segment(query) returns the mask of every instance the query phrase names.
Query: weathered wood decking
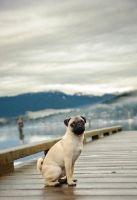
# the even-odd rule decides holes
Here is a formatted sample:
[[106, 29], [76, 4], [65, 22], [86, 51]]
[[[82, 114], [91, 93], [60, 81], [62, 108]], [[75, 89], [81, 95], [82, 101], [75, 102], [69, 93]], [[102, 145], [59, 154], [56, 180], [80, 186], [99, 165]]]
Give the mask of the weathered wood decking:
[[43, 179], [39, 173], [36, 168], [36, 160], [28, 162], [16, 167], [14, 173], [0, 177], [0, 200], [22, 200], [24, 199], [31, 200], [29, 199], [38, 200], [44, 199], [49, 200], [53, 199], [56, 200], [65, 200], [69, 199], [74, 200], [78, 199], [81, 200], [83, 199], [96, 200], [100, 199], [105, 200], [111, 199], [112, 200], [128, 200], [137, 199], [137, 131], [131, 131], [127, 132], [123, 131], [104, 138], [99, 139], [84, 145], [84, 148], [82, 153], [78, 159], [75, 166], [74, 177], [78, 179], [77, 186], [73, 187], [63, 184], [58, 187], [44, 187], [43, 183]]

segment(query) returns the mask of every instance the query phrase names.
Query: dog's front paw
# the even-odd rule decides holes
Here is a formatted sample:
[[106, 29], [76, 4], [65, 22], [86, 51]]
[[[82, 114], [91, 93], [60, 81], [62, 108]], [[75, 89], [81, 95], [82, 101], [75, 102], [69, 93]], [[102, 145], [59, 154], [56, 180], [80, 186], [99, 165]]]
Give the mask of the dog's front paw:
[[76, 186], [76, 182], [70, 181], [72, 182], [68, 182], [68, 185], [71, 186]]
[[73, 182], [77, 182], [77, 179], [73, 179]]

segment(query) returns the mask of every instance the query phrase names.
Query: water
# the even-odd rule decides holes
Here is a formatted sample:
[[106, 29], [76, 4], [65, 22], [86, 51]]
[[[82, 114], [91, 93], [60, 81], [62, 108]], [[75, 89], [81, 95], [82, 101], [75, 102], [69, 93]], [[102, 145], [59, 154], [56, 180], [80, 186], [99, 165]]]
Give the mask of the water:
[[122, 125], [124, 131], [128, 131], [137, 130], [137, 119], [130, 119], [126, 120], [107, 120], [109, 121], [103, 120], [97, 120], [89, 121], [88, 128], [89, 130], [94, 129], [98, 129], [102, 128], [115, 126], [120, 125]]
[[[20, 137], [18, 127], [14, 125], [10, 125], [2, 126], [0, 128], [0, 150], [20, 146], [26, 144], [30, 144], [36, 142], [52, 139], [63, 136], [65, 132], [66, 128], [64, 124], [62, 122], [60, 123], [50, 123], [50, 122], [46, 124], [42, 123], [34, 124], [36, 123], [30, 124], [28, 124], [24, 125], [23, 131], [24, 135], [24, 139], [20, 141]], [[135, 120], [129, 119], [131, 120], [121, 121], [109, 121], [97, 120], [87, 121], [86, 126], [86, 130], [92, 130], [100, 128], [110, 127], [112, 126], [121, 125], [123, 126], [123, 130], [137, 130], [137, 120]], [[27, 161], [27, 160], [35, 158], [40, 156], [43, 155], [43, 152], [33, 155], [20, 159], [17, 161], [15, 161], [15, 163]]]
[[65, 126], [57, 125], [54, 123], [50, 123], [46, 125], [43, 124], [39, 125], [30, 125], [24, 126], [23, 131], [24, 137], [24, 141], [21, 141], [19, 131], [17, 126], [13, 125], [11, 125], [0, 127], [0, 150], [13, 147], [19, 146], [25, 144], [30, 144], [36, 142], [52, 139], [62, 136], [65, 131]]
[[[55, 139], [55, 138], [63, 136], [65, 132], [65, 125], [61, 124], [51, 123], [46, 124], [40, 123], [36, 124], [28, 124], [24, 125], [23, 132], [23, 140], [20, 136], [19, 129], [18, 131], [18, 126], [13, 125], [9, 125], [0, 127], [0, 150], [11, 148], [24, 145], [25, 144], [29, 144], [37, 142], [44, 141], [51, 139]], [[14, 163], [16, 164], [38, 157], [43, 156], [43, 152], [41, 152], [36, 154], [19, 159]]]

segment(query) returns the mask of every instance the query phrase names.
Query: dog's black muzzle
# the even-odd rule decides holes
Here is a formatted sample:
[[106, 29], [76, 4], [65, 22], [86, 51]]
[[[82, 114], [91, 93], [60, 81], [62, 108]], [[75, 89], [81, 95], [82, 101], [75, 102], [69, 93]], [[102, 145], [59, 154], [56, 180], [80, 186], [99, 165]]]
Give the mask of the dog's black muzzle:
[[76, 135], [80, 135], [84, 133], [83, 132], [85, 131], [85, 124], [84, 123], [80, 123], [80, 122], [76, 124], [73, 131]]
[[81, 127], [77, 128], [75, 131], [74, 129], [74, 133], [77, 135], [79, 135], [83, 134], [84, 130], [85, 132], [85, 128]]

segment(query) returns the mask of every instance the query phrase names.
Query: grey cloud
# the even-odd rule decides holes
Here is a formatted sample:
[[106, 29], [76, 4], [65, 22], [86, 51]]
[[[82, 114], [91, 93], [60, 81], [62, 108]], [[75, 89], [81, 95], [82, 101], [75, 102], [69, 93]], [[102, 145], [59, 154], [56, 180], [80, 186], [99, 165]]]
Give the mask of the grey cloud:
[[[1, 28], [0, 38], [1, 42], [0, 49], [0, 74], [9, 81], [14, 82], [12, 78], [16, 78], [21, 77], [27, 81], [37, 85], [42, 84], [67, 83], [72, 82], [73, 84], [78, 83], [85, 83], [95, 84], [112, 82], [112, 76], [116, 80], [123, 78], [136, 76], [137, 36], [136, 38], [137, 28], [136, 22], [137, 14], [137, 4], [135, 0], [130, 1], [126, 0], [114, 1], [110, 0], [84, 1], [80, 0], [70, 1], [48, 1], [36, 0], [32, 1], [4, 0], [0, 0], [0, 20]], [[98, 66], [99, 70], [94, 70]]]

